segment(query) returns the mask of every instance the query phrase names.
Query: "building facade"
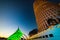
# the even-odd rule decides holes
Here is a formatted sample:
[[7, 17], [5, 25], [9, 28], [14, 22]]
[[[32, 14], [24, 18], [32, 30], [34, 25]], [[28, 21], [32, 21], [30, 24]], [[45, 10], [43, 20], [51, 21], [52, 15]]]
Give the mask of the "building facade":
[[36, 20], [38, 27], [38, 31], [40, 32], [45, 30], [49, 28], [49, 26], [57, 24], [60, 22], [60, 6], [51, 2], [50, 2], [47, 0], [35, 0], [33, 4], [34, 12], [36, 19]]

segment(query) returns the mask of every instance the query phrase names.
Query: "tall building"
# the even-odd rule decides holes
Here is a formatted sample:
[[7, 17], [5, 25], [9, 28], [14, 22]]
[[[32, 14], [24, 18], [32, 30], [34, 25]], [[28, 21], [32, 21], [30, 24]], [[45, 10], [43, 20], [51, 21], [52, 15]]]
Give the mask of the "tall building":
[[60, 2], [58, 5], [60, 6]]
[[60, 21], [60, 16], [59, 18], [60, 14], [60, 6], [57, 4], [53, 4], [55, 3], [50, 2], [47, 0], [35, 0], [33, 4], [34, 11], [36, 19], [37, 24], [38, 26], [38, 30], [39, 32], [43, 31], [47, 29], [52, 25], [58, 24]]

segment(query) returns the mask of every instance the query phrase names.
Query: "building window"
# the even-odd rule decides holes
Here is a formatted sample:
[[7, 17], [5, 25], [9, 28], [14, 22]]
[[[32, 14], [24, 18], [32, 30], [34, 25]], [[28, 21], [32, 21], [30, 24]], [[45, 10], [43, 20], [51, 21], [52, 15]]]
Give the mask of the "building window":
[[49, 37], [53, 37], [53, 34], [49, 34]]
[[58, 18], [59, 22], [60, 24], [60, 18]]
[[56, 10], [59, 11], [57, 13], [57, 17], [60, 24], [60, 10]]
[[60, 15], [60, 9], [57, 14], [59, 17]]
[[48, 38], [48, 35], [45, 35], [46, 38]]
[[45, 36], [42, 37], [45, 38]]

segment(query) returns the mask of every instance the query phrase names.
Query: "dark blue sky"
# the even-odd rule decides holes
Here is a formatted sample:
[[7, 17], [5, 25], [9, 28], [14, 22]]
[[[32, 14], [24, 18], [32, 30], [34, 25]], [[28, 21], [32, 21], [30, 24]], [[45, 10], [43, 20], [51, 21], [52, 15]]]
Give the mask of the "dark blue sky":
[[[3, 36], [7, 36], [8, 37], [10, 35], [15, 32], [14, 31], [16, 31], [17, 28], [18, 28], [18, 25], [22, 32], [24, 32], [25, 34], [28, 34], [30, 31], [34, 29], [37, 28], [37, 25], [36, 25], [36, 20], [35, 20], [34, 11], [33, 11], [33, 0], [3, 0], [2, 1], [0, 0], [0, 33], [1, 35], [0, 36], [2, 36], [3, 35]], [[60, 0], [56, 0], [56, 1], [55, 0], [50, 0], [52, 2], [58, 3]], [[3, 34], [4, 34], [4, 35]]]
[[60, 3], [60, 0], [47, 0], [55, 3]]
[[[33, 0], [30, 0], [30, 1], [29, 0], [15, 0], [15, 1], [12, 1], [10, 0], [10, 1], [0, 1], [0, 32], [2, 36], [4, 33], [6, 36], [7, 34], [9, 35], [12, 34], [13, 32], [16, 31], [17, 28], [18, 28], [18, 25], [22, 32], [24, 32], [25, 34], [28, 34], [30, 30], [30, 31], [38, 27], [36, 26], [35, 18], [34, 18], [35, 16], [34, 16], [34, 12], [33, 12]], [[8, 33], [9, 33], [9, 34]]]

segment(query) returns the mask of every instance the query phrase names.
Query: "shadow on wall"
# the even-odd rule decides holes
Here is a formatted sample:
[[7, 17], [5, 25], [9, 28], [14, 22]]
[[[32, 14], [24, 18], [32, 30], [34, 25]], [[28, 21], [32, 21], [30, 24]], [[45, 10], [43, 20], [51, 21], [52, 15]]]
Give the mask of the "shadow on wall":
[[29, 32], [29, 35], [30, 37], [38, 33], [38, 29], [33, 29], [33, 30]]

